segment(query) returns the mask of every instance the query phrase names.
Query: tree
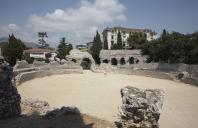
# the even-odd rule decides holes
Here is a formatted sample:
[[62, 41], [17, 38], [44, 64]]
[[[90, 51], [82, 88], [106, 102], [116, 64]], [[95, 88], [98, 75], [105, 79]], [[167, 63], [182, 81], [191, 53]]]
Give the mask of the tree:
[[94, 59], [96, 63], [96, 64], [100, 64], [100, 57], [99, 59], [100, 50], [102, 49], [102, 45], [100, 35], [97, 30], [96, 32], [96, 36], [94, 37], [93, 44], [90, 50], [90, 52]]
[[118, 31], [117, 39], [117, 43], [115, 44], [113, 44], [112, 49], [118, 50], [119, 49], [123, 49], [123, 45], [121, 33], [122, 32]]
[[46, 48], [50, 45], [48, 44], [47, 43], [44, 39], [44, 38], [48, 38], [47, 33], [45, 32], [38, 32], [39, 41], [38, 39], [40, 46], [41, 44], [41, 48]]
[[120, 30], [118, 33], [117, 40], [117, 49], [123, 49], [123, 45], [122, 38]]
[[5, 58], [5, 60], [9, 63], [10, 63], [11, 66], [14, 66], [16, 64], [16, 60], [18, 59], [21, 60], [23, 55], [23, 51], [26, 47], [23, 42], [19, 39], [16, 39], [14, 35], [12, 34], [11, 36], [9, 35], [8, 43], [3, 46], [3, 54]]
[[57, 57], [61, 59], [65, 59], [65, 56], [69, 54], [70, 50], [74, 49], [73, 48], [72, 44], [69, 44], [64, 41], [66, 40], [65, 37], [64, 37], [60, 40], [60, 44], [58, 46], [58, 51], [57, 49], [58, 52]]
[[147, 55], [149, 56], [148, 58], [149, 62], [154, 61], [152, 62], [171, 63], [179, 63], [194, 64], [198, 64], [198, 33], [187, 34], [183, 34], [176, 32], [169, 33], [165, 30], [163, 30], [162, 35], [157, 39], [148, 43], [145, 43], [141, 48], [142, 53], [143, 55]]
[[107, 50], [108, 48], [108, 42], [107, 37], [105, 37], [104, 42], [104, 49]]
[[140, 48], [143, 44], [147, 42], [147, 37], [145, 33], [140, 32], [136, 32], [134, 33], [129, 35], [129, 38], [127, 40], [128, 46], [129, 44], [130, 49], [140, 49]]

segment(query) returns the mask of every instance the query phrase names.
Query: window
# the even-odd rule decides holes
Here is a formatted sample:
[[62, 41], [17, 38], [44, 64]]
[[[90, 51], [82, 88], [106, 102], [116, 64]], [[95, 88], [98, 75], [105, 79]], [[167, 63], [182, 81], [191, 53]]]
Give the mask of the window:
[[112, 34], [111, 39], [114, 39], [114, 36]]

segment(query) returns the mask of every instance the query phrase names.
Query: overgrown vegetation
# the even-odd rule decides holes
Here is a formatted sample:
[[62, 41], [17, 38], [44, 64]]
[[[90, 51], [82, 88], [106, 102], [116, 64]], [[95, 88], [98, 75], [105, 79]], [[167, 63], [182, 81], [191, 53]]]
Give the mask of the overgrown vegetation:
[[176, 32], [169, 33], [168, 31], [164, 30], [161, 36], [157, 39], [150, 42], [145, 42], [147, 43], [142, 44], [141, 48], [143, 56], [144, 55], [148, 55], [148, 62], [154, 61], [153, 62], [172, 63], [177, 63], [194, 64], [198, 64], [198, 32], [197, 32], [190, 34], [183, 34]]

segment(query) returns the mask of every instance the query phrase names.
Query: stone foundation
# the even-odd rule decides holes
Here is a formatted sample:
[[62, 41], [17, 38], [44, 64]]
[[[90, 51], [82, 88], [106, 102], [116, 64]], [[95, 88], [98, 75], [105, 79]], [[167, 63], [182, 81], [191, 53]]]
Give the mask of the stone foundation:
[[164, 92], [160, 90], [154, 89], [153, 90], [151, 89], [141, 90], [137, 88], [131, 87], [126, 87], [122, 89], [121, 88], [122, 104], [123, 102], [122, 108], [120, 124], [121, 124], [121, 127], [126, 128], [159, 128], [158, 120], [159, 120], [164, 98]]
[[15, 88], [12, 84], [12, 68], [5, 62], [4, 61], [2, 57], [0, 57], [0, 119], [2, 119], [10, 117], [14, 117], [20, 115], [21, 111], [20, 104], [20, 100], [21, 100], [20, 96], [17, 91], [16, 86]]

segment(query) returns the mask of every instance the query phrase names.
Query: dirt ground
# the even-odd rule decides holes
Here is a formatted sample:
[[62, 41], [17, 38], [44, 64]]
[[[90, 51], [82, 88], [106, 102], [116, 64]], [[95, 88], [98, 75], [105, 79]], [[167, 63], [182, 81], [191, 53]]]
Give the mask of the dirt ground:
[[140, 76], [117, 74], [108, 74], [106, 75], [102, 73], [98, 74], [93, 73], [89, 71], [85, 71], [84, 74], [71, 74], [59, 75], [41, 78], [32, 80], [24, 83], [18, 87], [18, 91], [19, 91], [21, 95], [28, 97], [41, 99], [49, 102], [50, 106], [54, 107], [69, 106], [76, 106], [83, 113], [89, 114], [94, 116], [108, 120], [113, 122], [118, 120], [118, 114], [120, 109], [121, 103], [120, 88], [127, 86], [132, 86], [140, 88], [156, 88], [164, 90], [166, 94], [163, 109], [162, 114], [160, 118], [160, 128], [196, 128], [198, 125], [198, 87], [193, 86], [177, 82], [172, 81]]

